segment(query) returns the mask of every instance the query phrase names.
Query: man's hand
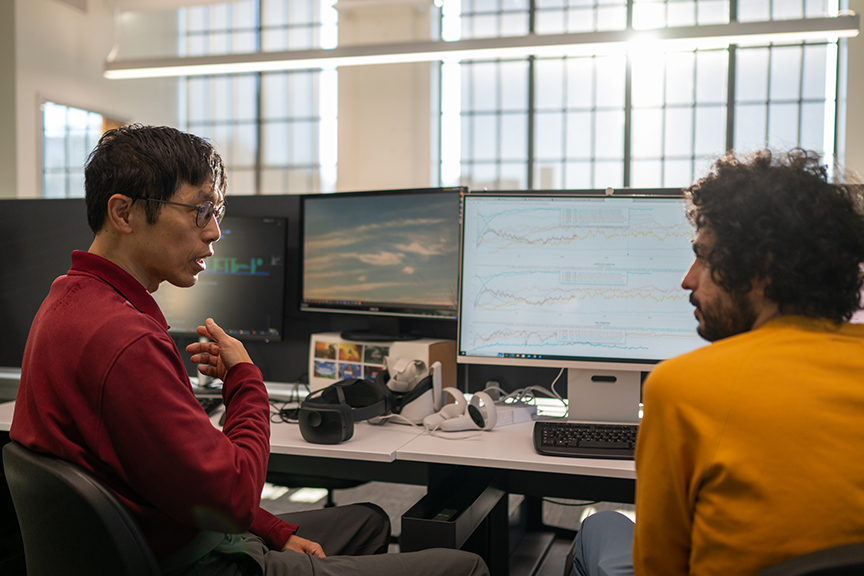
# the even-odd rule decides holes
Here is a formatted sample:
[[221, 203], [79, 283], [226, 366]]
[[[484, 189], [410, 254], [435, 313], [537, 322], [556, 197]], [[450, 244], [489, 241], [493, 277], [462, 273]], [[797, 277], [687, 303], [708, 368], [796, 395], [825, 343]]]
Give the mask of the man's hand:
[[290, 537], [283, 547], [283, 550], [290, 550], [295, 552], [308, 554], [317, 557], [324, 558], [325, 556], [321, 545], [315, 542], [305, 539], [294, 534]]
[[203, 326], [197, 326], [197, 333], [212, 340], [211, 342], [196, 342], [186, 346], [186, 351], [192, 355], [190, 359], [193, 363], [198, 364], [198, 371], [205, 375], [218, 378], [223, 380], [232, 367], [240, 363], [252, 361], [245, 348], [240, 341], [228, 335], [216, 324], [212, 318], [208, 318]]

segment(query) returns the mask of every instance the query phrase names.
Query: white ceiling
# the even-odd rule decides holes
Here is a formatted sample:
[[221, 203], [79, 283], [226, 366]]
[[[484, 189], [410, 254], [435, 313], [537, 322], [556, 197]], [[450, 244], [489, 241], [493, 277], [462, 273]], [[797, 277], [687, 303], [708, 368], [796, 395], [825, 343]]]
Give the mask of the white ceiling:
[[227, 0], [109, 0], [110, 4], [119, 9], [125, 11], [167, 10], [173, 10], [188, 6], [208, 4], [223, 3]]

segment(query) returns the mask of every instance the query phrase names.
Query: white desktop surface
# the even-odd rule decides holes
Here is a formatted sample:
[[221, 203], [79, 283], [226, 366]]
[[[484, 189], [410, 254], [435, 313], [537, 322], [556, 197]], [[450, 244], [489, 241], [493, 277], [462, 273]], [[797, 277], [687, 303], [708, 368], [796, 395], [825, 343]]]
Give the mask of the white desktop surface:
[[389, 424], [378, 426], [362, 421], [354, 424], [354, 431], [352, 437], [346, 441], [338, 444], [316, 444], [307, 442], [300, 433], [299, 424], [293, 423], [271, 423], [271, 454], [336, 458], [354, 460], [389, 462], [396, 460], [398, 449], [415, 438], [421, 432], [412, 427]]
[[13, 401], [0, 403], [0, 431], [4, 431], [8, 432], [10, 429], [13, 417], [14, 408], [15, 402]]
[[[355, 424], [354, 435], [348, 441], [334, 445], [312, 444], [302, 438], [297, 423], [272, 423], [271, 428], [271, 454], [279, 454], [377, 462], [392, 462], [397, 460], [550, 473], [628, 479], [635, 479], [635, 466], [633, 461], [575, 458], [539, 455], [534, 449], [532, 435], [533, 421], [494, 428], [489, 431], [443, 433], [453, 437], [475, 435], [468, 439], [452, 440], [423, 433], [413, 427], [390, 423], [379, 426], [361, 422]], [[0, 430], [9, 431], [12, 422], [14, 402], [0, 403]], [[215, 423], [220, 416], [218, 412], [213, 418]]]
[[[412, 427], [395, 425], [385, 425], [386, 429], [363, 422], [355, 423], [354, 434], [349, 440], [336, 445], [312, 444], [303, 439], [297, 423], [271, 423], [271, 454], [320, 457], [378, 462], [391, 462], [396, 459], [397, 449], [413, 439], [422, 432]], [[12, 423], [15, 401], [0, 403], [0, 431], [9, 431]], [[216, 425], [222, 413], [221, 409], [211, 416], [211, 421]]]
[[[441, 433], [437, 435], [421, 434], [397, 450], [397, 460], [528, 471], [576, 475], [598, 476], [627, 479], [635, 479], [635, 463], [631, 460], [591, 459], [541, 455], [533, 447], [533, 422], [529, 421], [495, 428], [487, 431]], [[462, 440], [444, 438], [445, 434], [452, 438], [471, 436]]]

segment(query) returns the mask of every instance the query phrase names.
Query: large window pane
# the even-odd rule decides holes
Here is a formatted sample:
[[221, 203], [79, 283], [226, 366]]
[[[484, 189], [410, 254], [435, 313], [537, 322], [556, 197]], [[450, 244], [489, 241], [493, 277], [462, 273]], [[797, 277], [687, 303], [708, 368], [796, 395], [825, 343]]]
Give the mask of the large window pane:
[[694, 154], [696, 158], [707, 156], [719, 156], [725, 149], [726, 125], [726, 106], [706, 106], [697, 108], [695, 112], [694, 143]]
[[[499, 146], [493, 158], [489, 133], [509, 144], [500, 123], [478, 119], [486, 114], [505, 116], [508, 96], [533, 95], [524, 103], [528, 125], [533, 125], [526, 147], [533, 152], [531, 182], [532, 186], [602, 186], [603, 180], [631, 186], [684, 186], [701, 175], [714, 160], [730, 148], [749, 148], [803, 146], [833, 154], [833, 128], [836, 111], [836, 43], [792, 43], [784, 45], [750, 45], [668, 52], [645, 44], [629, 54], [525, 60], [532, 90], [522, 92], [522, 82], [505, 78], [501, 62], [462, 63], [461, 95], [463, 183], [499, 178], [505, 145]], [[814, 0], [758, 0], [734, 3], [726, 0], [539, 0], [530, 5], [492, 0], [463, 0], [460, 12], [450, 11], [447, 29], [458, 23], [463, 38], [508, 34], [501, 22], [521, 10], [533, 16], [534, 34], [553, 34], [591, 32], [626, 28], [629, 11], [634, 29], [728, 24], [733, 18], [742, 21], [821, 17], [837, 8]], [[441, 155], [448, 149], [447, 138], [440, 139]], [[731, 64], [736, 71], [734, 79], [728, 77]], [[501, 91], [502, 84], [519, 91]], [[515, 99], [514, 108], [524, 108]]]
[[600, 31], [605, 30], [620, 30], [626, 28], [626, 19], [627, 9], [625, 0], [586, 1], [582, 0], [538, 0], [534, 3], [536, 7], [535, 18], [535, 31], [539, 34], [553, 34]]
[[536, 129], [535, 136], [535, 158], [543, 160], [550, 159], [564, 160], [564, 130], [566, 125], [563, 120], [564, 116], [562, 112], [537, 112], [535, 115]]
[[[329, 141], [336, 130], [323, 127], [335, 125], [335, 104], [324, 105], [322, 100], [325, 96], [319, 88], [323, 71], [310, 70], [195, 78], [186, 79], [185, 128], [192, 132], [211, 136], [218, 143], [233, 183], [240, 179], [245, 193], [277, 193], [318, 191], [322, 182], [320, 154], [322, 131], [326, 131], [329, 149], [328, 163], [335, 165], [335, 142]], [[244, 0], [228, 3], [185, 8], [185, 44], [187, 51], [199, 54], [238, 53], [274, 50], [303, 50], [323, 47], [322, 38], [335, 38], [335, 18], [331, 2], [318, 0]], [[334, 81], [326, 97], [333, 99]], [[331, 177], [327, 184], [329, 191], [336, 185]], [[324, 108], [329, 116], [322, 117]]]
[[793, 45], [779, 45], [757, 48], [742, 48], [737, 51], [737, 67], [734, 133], [734, 148], [749, 150], [765, 146], [780, 149], [803, 146], [825, 155], [829, 164], [833, 161], [834, 147], [834, 119], [836, 115], [835, 75], [836, 63], [836, 44], [806, 44], [802, 43]]
[[764, 147], [767, 140], [767, 106], [763, 104], [740, 104], [735, 106], [735, 116], [734, 131], [735, 137], [734, 148], [739, 151], [751, 151]]
[[688, 26], [723, 23], [728, 22], [729, 6], [728, 0], [634, 0], [633, 23], [635, 29], [653, 29], [671, 26]]
[[51, 102], [44, 102], [42, 108], [42, 196], [49, 198], [84, 197], [84, 166], [90, 152], [96, 144], [103, 131], [104, 119], [100, 114]]

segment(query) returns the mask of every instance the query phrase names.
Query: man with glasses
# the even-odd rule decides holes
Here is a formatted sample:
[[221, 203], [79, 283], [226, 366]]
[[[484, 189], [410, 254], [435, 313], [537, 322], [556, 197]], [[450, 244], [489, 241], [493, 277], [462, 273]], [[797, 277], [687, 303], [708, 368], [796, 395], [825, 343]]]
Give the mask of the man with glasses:
[[70, 271], [56, 280], [33, 322], [23, 358], [21, 379], [10, 437], [32, 450], [69, 460], [104, 481], [136, 518], [166, 574], [395, 574], [484, 576], [489, 573], [480, 557], [456, 550], [435, 550], [406, 554], [386, 554], [390, 536], [389, 518], [378, 506], [361, 504], [274, 517], [259, 506], [269, 455], [269, 403], [261, 374], [242, 345], [208, 318], [197, 331], [209, 341], [192, 343], [186, 349], [203, 374], [221, 379], [226, 415], [222, 431], [214, 428], [194, 396], [182, 357], [167, 331], [166, 320], [151, 295], [165, 281], [179, 287], [193, 287], [222, 232], [218, 224], [225, 210], [226, 175], [222, 160], [207, 141], [171, 128], [134, 125], [107, 132], [89, 157], [85, 170], [87, 219], [95, 236], [88, 252], [74, 251]]

